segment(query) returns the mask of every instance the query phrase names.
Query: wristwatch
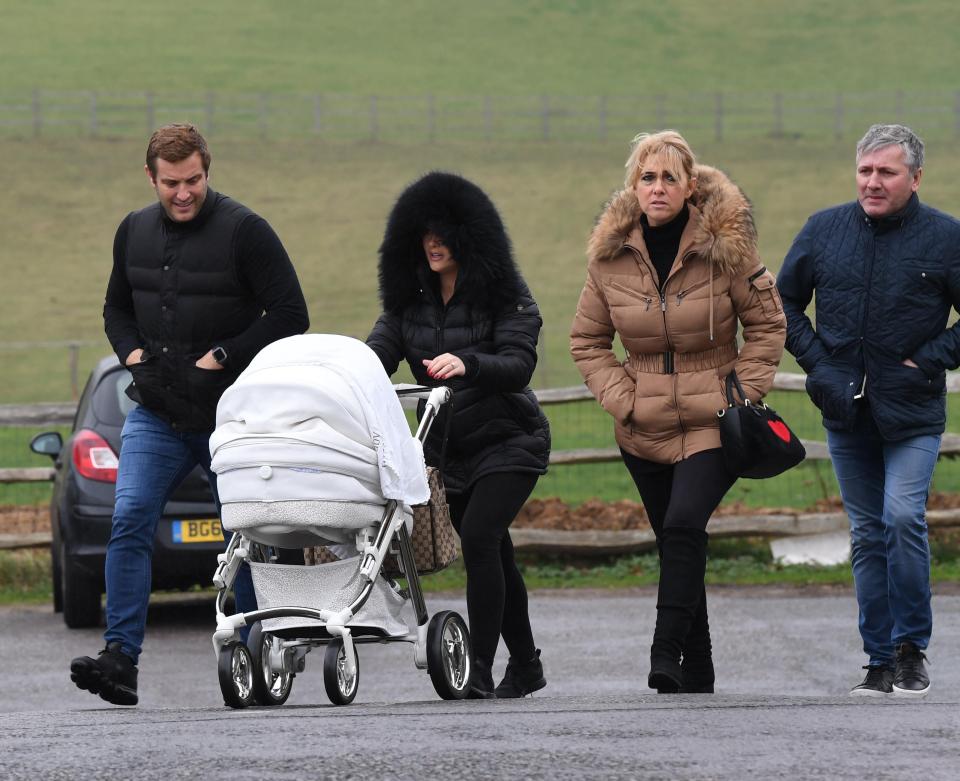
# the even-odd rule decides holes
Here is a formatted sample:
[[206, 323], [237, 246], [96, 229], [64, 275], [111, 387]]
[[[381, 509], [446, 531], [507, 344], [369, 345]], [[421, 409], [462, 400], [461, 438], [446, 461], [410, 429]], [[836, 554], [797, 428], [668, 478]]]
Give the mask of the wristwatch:
[[228, 358], [227, 352], [224, 348], [220, 346], [215, 346], [211, 352], [213, 357], [221, 366], [225, 366], [227, 362]]

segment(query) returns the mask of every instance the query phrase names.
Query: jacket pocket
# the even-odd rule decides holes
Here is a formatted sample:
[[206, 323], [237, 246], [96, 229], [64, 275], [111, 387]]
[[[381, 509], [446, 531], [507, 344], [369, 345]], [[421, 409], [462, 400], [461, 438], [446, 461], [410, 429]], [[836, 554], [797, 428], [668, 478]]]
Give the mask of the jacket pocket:
[[941, 374], [932, 378], [927, 376], [920, 368], [907, 366], [900, 362], [892, 362], [880, 367], [880, 376], [874, 379], [879, 388], [908, 399], [911, 395], [924, 398], [940, 396], [944, 392], [945, 386], [945, 375]]
[[[603, 281], [604, 294], [610, 307], [621, 306], [642, 306], [646, 312], [652, 307], [654, 299], [637, 288], [633, 287], [607, 279]], [[610, 296], [611, 291], [617, 295]]]
[[215, 417], [217, 404], [224, 391], [232, 384], [236, 377], [229, 369], [218, 369], [207, 370], [199, 367], [191, 360], [187, 366], [188, 398], [200, 414], [201, 419], [211, 420]]
[[776, 289], [776, 282], [772, 275], [768, 273], [764, 273], [759, 276], [752, 279], [750, 283], [760, 301], [762, 309], [765, 315], [770, 316], [779, 314], [783, 311], [780, 297]]
[[125, 390], [125, 394], [132, 400], [144, 406], [155, 410], [164, 408], [162, 387], [157, 359], [145, 353], [147, 359], [126, 367], [131, 375], [133, 381]]
[[832, 356], [820, 361], [806, 378], [805, 386], [810, 399], [821, 411], [825, 419], [846, 422], [852, 419], [853, 412], [854, 396], [858, 391], [860, 374], [842, 360], [835, 360]]

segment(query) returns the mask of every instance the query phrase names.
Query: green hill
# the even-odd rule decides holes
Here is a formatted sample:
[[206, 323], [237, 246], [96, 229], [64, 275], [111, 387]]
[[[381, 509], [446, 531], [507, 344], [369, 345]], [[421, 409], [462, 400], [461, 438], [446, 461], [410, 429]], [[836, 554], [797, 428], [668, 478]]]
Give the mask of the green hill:
[[432, 92], [447, 94], [636, 94], [662, 91], [839, 90], [954, 88], [960, 59], [955, 37], [960, 25], [960, 6], [951, 0], [890, 0], [868, 3], [839, 3], [834, 0], [669, 0], [482, 0], [357, 0], [209, 0], [184, 6], [121, 0], [38, 0], [27, 3], [5, 2], [0, 40], [0, 89], [224, 90], [242, 92], [331, 92], [396, 95]]
[[[563, 385], [580, 379], [567, 356], [567, 331], [584, 273], [583, 245], [600, 206], [620, 181], [631, 135], [671, 124], [687, 134], [703, 161], [726, 169], [755, 203], [764, 259], [775, 269], [807, 214], [853, 196], [852, 144], [868, 123], [904, 118], [931, 140], [921, 197], [948, 211], [958, 210], [960, 164], [952, 154], [960, 129], [960, 102], [954, 97], [960, 52], [954, 41], [960, 6], [943, 0], [842, 4], [830, 2], [668, 2], [426, 2], [210, 1], [183, 8], [143, 2], [42, 0], [5, 4], [0, 36], [0, 154], [5, 162], [0, 204], [4, 225], [0, 272], [5, 295], [0, 314], [0, 354], [5, 370], [0, 403], [69, 397], [69, 368], [64, 347], [10, 346], [11, 342], [82, 340], [80, 372], [106, 350], [100, 315], [114, 229], [124, 214], [153, 198], [141, 169], [149, 120], [190, 119], [205, 128], [205, 100], [215, 100], [213, 185], [253, 207], [273, 223], [294, 258], [308, 296], [314, 330], [364, 335], [377, 314], [375, 259], [385, 217], [401, 187], [428, 169], [457, 170], [488, 189], [504, 214], [521, 264], [545, 314], [544, 347], [537, 385]], [[240, 97], [261, 94], [265, 105], [285, 105], [314, 93], [360, 101], [376, 95], [395, 106], [391, 122], [334, 136], [293, 130], [241, 108]], [[494, 127], [489, 137], [455, 113], [439, 118], [433, 143], [424, 101], [431, 94], [448, 107], [461, 95], [477, 121], [485, 94], [511, 107], [511, 121], [528, 123], [522, 133]], [[73, 105], [70, 123], [46, 108], [36, 137], [31, 124], [31, 94], [36, 89], [45, 101]], [[151, 114], [143, 102], [147, 90], [164, 96], [164, 113]], [[717, 91], [723, 91], [724, 125], [714, 126]], [[792, 132], [800, 122], [817, 123], [815, 132]], [[540, 114], [540, 94], [555, 102]], [[137, 114], [117, 113], [126, 99]]]

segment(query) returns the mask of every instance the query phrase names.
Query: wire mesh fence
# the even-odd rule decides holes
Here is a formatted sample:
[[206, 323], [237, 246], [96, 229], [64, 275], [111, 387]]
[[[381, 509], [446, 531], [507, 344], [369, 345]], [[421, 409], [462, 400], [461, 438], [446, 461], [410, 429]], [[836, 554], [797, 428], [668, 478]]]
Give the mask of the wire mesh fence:
[[364, 95], [331, 93], [297, 94], [174, 91], [57, 91], [37, 89], [29, 92], [0, 92], [0, 136], [35, 137], [142, 137], [164, 122], [192, 121], [210, 136], [269, 139], [289, 137], [311, 137], [324, 141], [463, 142], [494, 141], [601, 141], [629, 137], [639, 129], [674, 127], [698, 140], [722, 141], [757, 137], [835, 139], [858, 137], [869, 125], [882, 120], [910, 124], [925, 137], [960, 137], [960, 90], [898, 90], [844, 93], [822, 91], [681, 93], [630, 95]]

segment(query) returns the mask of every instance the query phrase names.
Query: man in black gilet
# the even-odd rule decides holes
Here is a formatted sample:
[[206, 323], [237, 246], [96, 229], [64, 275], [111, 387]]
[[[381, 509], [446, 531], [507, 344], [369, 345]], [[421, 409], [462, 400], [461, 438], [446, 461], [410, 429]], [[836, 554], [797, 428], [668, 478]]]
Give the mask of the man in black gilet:
[[[115, 352], [134, 378], [126, 393], [138, 404], [128, 416], [123, 427], [112, 529], [106, 557], [106, 645], [97, 658], [79, 657], [71, 661], [71, 678], [77, 685], [116, 705], [137, 704], [137, 665], [142, 644], [149, 596], [153, 541], [161, 514], [171, 492], [198, 463], [205, 469], [216, 498], [216, 479], [210, 468], [209, 437], [214, 427], [216, 406], [221, 395], [264, 345], [308, 329], [307, 309], [297, 276], [281, 242], [266, 221], [236, 201], [208, 188], [210, 156], [205, 140], [193, 125], [161, 126], [149, 140], [145, 169], [159, 202], [126, 215], [114, 239], [114, 260], [104, 306], [105, 331]], [[243, 567], [234, 586], [238, 611], [256, 608], [249, 570]]]

